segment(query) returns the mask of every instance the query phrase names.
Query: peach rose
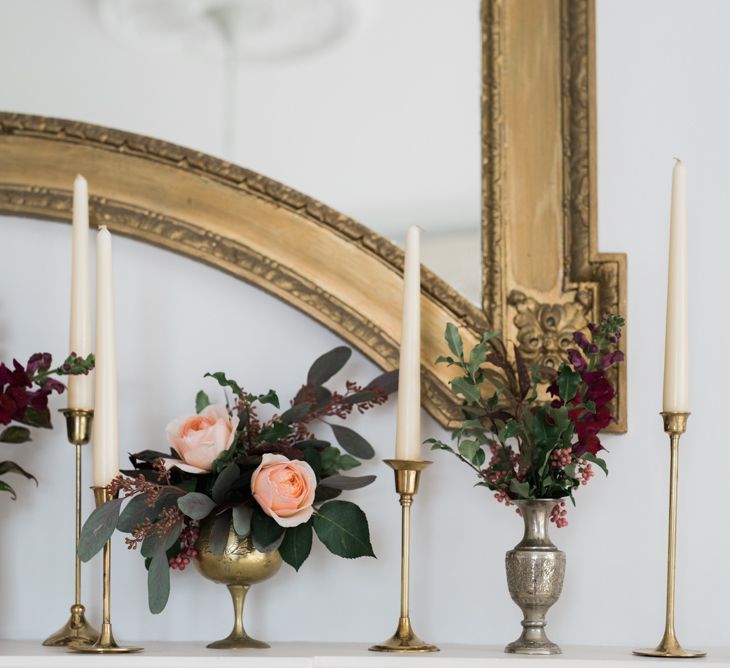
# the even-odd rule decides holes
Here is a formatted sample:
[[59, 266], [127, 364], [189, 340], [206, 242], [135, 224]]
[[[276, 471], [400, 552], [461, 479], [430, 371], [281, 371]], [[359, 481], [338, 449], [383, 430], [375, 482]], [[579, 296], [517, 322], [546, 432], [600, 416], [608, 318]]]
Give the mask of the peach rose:
[[175, 466], [186, 471], [197, 473], [210, 471], [213, 462], [219, 455], [230, 447], [234, 440], [239, 418], [230, 416], [226, 407], [221, 404], [213, 404], [205, 408], [197, 415], [178, 418], [169, 423], [166, 428], [166, 435], [169, 443], [182, 458], [183, 462], [172, 459], [166, 460], [166, 465]]
[[252, 494], [264, 512], [271, 517], [282, 527], [293, 527], [306, 522], [313, 515], [313, 504], [317, 483], [315, 473], [308, 463], [300, 460], [291, 460], [280, 454], [263, 454], [262, 462], [253, 473], [251, 480]]

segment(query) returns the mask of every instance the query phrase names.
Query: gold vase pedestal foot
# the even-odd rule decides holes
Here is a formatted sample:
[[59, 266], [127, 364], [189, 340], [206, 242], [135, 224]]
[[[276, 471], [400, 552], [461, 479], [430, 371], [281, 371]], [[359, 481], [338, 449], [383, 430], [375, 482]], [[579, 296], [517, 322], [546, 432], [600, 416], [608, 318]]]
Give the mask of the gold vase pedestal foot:
[[382, 643], [371, 646], [368, 650], [377, 652], [414, 653], [435, 652], [440, 650], [437, 646], [424, 642], [413, 632], [409, 615], [410, 568], [410, 522], [413, 499], [418, 490], [421, 472], [430, 465], [431, 461], [389, 459], [383, 461], [394, 471], [396, 491], [400, 497], [401, 513], [401, 585], [400, 616], [395, 634], [390, 638]]
[[266, 649], [271, 647], [268, 643], [251, 638], [246, 632], [243, 623], [243, 611], [245, 598], [250, 586], [246, 585], [228, 584], [228, 589], [231, 595], [234, 609], [234, 626], [229, 636], [221, 640], [213, 642], [207, 645], [207, 648], [214, 649]]
[[118, 653], [131, 653], [143, 651], [143, 647], [125, 646], [119, 646], [116, 642], [113, 636], [111, 623], [103, 623], [102, 630], [96, 641], [93, 645], [71, 645], [71, 651], [78, 653], [113, 654]]
[[411, 625], [410, 618], [399, 618], [398, 627], [395, 633], [391, 638], [384, 642], [368, 648], [372, 651], [389, 652], [435, 652], [440, 650], [434, 645], [422, 641], [413, 631]]
[[45, 646], [67, 646], [73, 644], [93, 644], [99, 636], [99, 632], [88, 623], [85, 617], [85, 606], [78, 604], [71, 606], [71, 614], [67, 623], [55, 633], [48, 637], [42, 644]]

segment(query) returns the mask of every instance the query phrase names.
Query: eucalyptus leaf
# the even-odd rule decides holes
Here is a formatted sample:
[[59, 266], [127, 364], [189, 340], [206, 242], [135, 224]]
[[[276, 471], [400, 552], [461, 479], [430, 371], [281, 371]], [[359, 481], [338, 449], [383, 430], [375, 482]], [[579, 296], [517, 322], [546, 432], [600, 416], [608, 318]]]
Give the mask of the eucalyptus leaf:
[[398, 368], [379, 375], [371, 381], [365, 386], [364, 390], [378, 390], [385, 393], [387, 396], [398, 390], [399, 374]]
[[170, 580], [169, 563], [167, 555], [164, 551], [157, 551], [151, 558], [148, 568], [148, 603], [149, 609], [152, 614], [160, 614], [164, 609], [168, 601], [170, 592]]
[[[219, 505], [224, 503], [226, 493], [231, 489], [240, 477], [241, 474], [240, 469], [236, 463], [231, 463], [220, 472], [215, 481], [212, 488], [211, 495], [214, 502]], [[192, 518], [195, 519], [203, 519], [201, 518]], [[207, 495], [205, 498], [208, 499]]]
[[177, 504], [180, 510], [191, 519], [199, 521], [208, 516], [216, 506], [216, 503], [207, 495], [197, 492], [191, 492], [181, 497], [177, 500]]
[[234, 530], [239, 537], [245, 537], [251, 532], [252, 512], [252, 508], [249, 506], [244, 504], [240, 504], [232, 508], [232, 523]]
[[354, 476], [345, 476], [337, 474], [328, 477], [322, 480], [319, 484], [331, 488], [341, 490], [352, 490], [361, 488], [370, 484], [376, 479], [376, 475]]
[[77, 551], [80, 559], [85, 563], [101, 550], [104, 545], [111, 537], [116, 527], [123, 499], [117, 498], [108, 501], [95, 509], [88, 517], [82, 528]]
[[307, 385], [321, 386], [331, 378], [344, 367], [352, 354], [352, 350], [346, 346], [339, 346], [325, 353], [316, 359], [310, 368], [307, 377]]
[[217, 556], [222, 554], [228, 542], [231, 526], [231, 513], [224, 513], [214, 518], [208, 538], [208, 546], [211, 553]]
[[159, 552], [165, 553], [178, 539], [183, 527], [183, 520], [181, 519], [169, 527], [162, 533], [155, 531], [149, 533], [142, 543], [140, 550], [141, 556], [153, 558]]
[[296, 404], [292, 406], [281, 414], [279, 418], [282, 423], [289, 424], [297, 422], [306, 416], [311, 409], [312, 405], [309, 401], [304, 403]]
[[142, 494], [138, 494], [129, 500], [120, 515], [117, 524], [117, 529], [122, 532], [129, 533], [136, 527], [144, 523], [145, 519], [155, 520], [163, 508], [176, 505], [178, 498], [185, 493], [175, 487], [165, 487], [161, 491], [159, 496], [153, 506], [149, 506], [146, 495]]
[[329, 424], [339, 445], [348, 453], [360, 459], [371, 459], [375, 454], [373, 447], [361, 436], [351, 429], [341, 425]]

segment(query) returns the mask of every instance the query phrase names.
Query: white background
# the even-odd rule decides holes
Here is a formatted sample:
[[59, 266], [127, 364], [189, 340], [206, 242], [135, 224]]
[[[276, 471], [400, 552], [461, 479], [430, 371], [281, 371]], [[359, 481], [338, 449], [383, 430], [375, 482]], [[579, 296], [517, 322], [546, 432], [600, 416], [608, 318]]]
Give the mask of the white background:
[[[568, 528], [552, 531], [555, 542], [568, 553], [568, 569], [563, 596], [549, 616], [551, 638], [564, 644], [655, 644], [663, 624], [668, 447], [659, 419], [670, 171], [674, 154], [686, 160], [690, 186], [691, 417], [682, 450], [677, 622], [680, 639], [689, 646], [728, 644], [725, 603], [729, 595], [726, 473], [730, 464], [723, 431], [727, 407], [725, 339], [728, 329], [726, 248], [728, 88], [723, 84], [730, 54], [726, 36], [730, 5], [717, 2], [598, 0], [598, 42], [600, 249], [629, 253], [629, 433], [606, 440], [611, 475], [582, 490]], [[340, 342], [332, 333], [266, 294], [206, 267], [119, 237], [115, 242], [122, 442], [129, 451], [162, 446], [166, 421], [190, 410], [205, 371], [223, 369], [254, 391], [276, 387], [286, 399], [296, 390], [313, 358]], [[221, 80], [214, 66], [191, 57], [139, 53], [100, 34], [91, 3], [18, 1], [0, 3], [0, 108], [91, 121], [153, 135], [219, 154], [224, 153], [217, 129]], [[414, 517], [412, 618], [418, 634], [433, 642], [506, 643], [518, 635], [520, 614], [506, 592], [502, 555], [520, 538], [520, 520], [473, 486], [470, 472], [442, 453], [434, 453], [435, 465], [425, 474]], [[433, 150], [416, 155], [464, 176], [434, 184], [428, 170], [411, 170], [407, 156], [418, 151], [417, 141], [400, 147], [406, 156], [368, 154], [369, 179], [307, 187], [292, 165], [328, 166], [341, 149], [351, 165], [360, 163], [361, 147], [340, 144], [362, 131], [361, 120], [334, 137], [327, 123], [317, 131], [317, 150], [296, 144], [306, 127], [264, 135], [267, 142], [236, 150], [236, 160], [317, 196], [368, 224], [398, 216], [417, 221], [439, 202], [457, 224], [473, 215], [478, 196], [478, 125], [459, 118], [478, 105], [478, 89], [465, 83], [457, 104], [449, 94], [432, 96], [436, 105], [448, 100], [438, 131], [420, 136]], [[349, 496], [367, 511], [377, 558], [351, 562], [332, 557], [318, 544], [298, 575], [285, 566], [276, 578], [251, 590], [246, 621], [252, 634], [271, 640], [382, 640], [394, 630], [398, 604], [399, 511], [388, 470], [375, 460], [361, 470], [380, 474], [375, 485]], [[59, 427], [24, 446], [3, 446], [1, 458], [13, 458], [38, 475], [40, 487], [18, 480], [19, 501], [0, 498], [0, 637], [43, 638], [64, 622], [72, 599], [73, 452]], [[59, 358], [65, 355], [70, 237], [68, 226], [17, 219], [0, 220], [0, 360], [48, 349]], [[215, 639], [228, 633], [231, 614], [227, 592], [191, 572], [173, 573], [173, 591], [167, 610], [159, 617], [148, 614], [143, 560], [124, 549], [120, 535], [115, 542], [113, 620], [120, 639]], [[417, 124], [422, 110], [398, 102], [401, 91], [413, 91], [427, 75], [408, 51], [419, 25], [400, 26], [403, 61], [402, 84], [373, 102], [386, 117], [376, 132], [386, 148], [408, 122]], [[396, 402], [353, 422], [376, 446], [379, 458], [392, 455]], [[427, 5], [432, 27], [446, 24], [453, 3], [401, 2], [369, 27], [377, 31]], [[94, 620], [99, 619], [99, 559], [84, 569], [84, 599]], [[357, 352], [344, 377], [368, 381], [378, 370]], [[253, 100], [250, 113], [262, 117], [267, 100], [282, 114], [282, 99]], [[424, 413], [423, 437], [446, 434]], [[241, 125], [260, 135], [259, 119]], [[355, 109], [344, 109], [342, 124], [354, 117]], [[468, 2], [471, 19], [476, 23], [476, 2]], [[465, 81], [479, 80], [476, 69]]]

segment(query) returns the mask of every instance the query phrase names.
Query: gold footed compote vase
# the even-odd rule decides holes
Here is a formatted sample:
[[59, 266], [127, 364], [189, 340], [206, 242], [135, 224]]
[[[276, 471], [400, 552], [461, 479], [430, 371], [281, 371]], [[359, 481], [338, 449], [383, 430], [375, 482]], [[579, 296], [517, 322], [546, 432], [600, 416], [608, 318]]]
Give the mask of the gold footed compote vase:
[[234, 613], [234, 627], [226, 638], [207, 644], [208, 649], [263, 649], [271, 647], [268, 643], [251, 638], [246, 632], [243, 623], [243, 615], [245, 598], [250, 586], [273, 577], [280, 569], [283, 562], [278, 550], [265, 553], [257, 550], [253, 545], [250, 535], [242, 538], [230, 527], [227, 541], [222, 554], [212, 554], [209, 545], [209, 538], [213, 523], [213, 519], [206, 519], [200, 523], [200, 534], [196, 545], [197, 553], [196, 561], [198, 569], [203, 576], [215, 582], [227, 585], [232, 598]]

